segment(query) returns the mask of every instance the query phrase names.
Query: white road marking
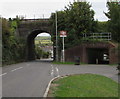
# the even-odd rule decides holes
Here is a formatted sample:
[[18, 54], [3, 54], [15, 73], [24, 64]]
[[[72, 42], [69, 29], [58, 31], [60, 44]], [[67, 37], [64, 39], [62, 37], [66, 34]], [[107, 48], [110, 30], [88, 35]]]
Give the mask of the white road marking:
[[53, 77], [53, 72], [51, 72], [51, 76]]
[[0, 75], [1, 76], [6, 75], [8, 73], [4, 73]]
[[54, 70], [55, 69], [52, 69], [52, 73]]
[[53, 65], [51, 65], [52, 69], [51, 71], [51, 75], [53, 78], [54, 70]]
[[51, 65], [52, 69], [51, 71], [51, 75], [52, 77], [56, 76], [59, 77], [60, 76], [59, 73], [59, 69], [57, 67], [53, 67], [53, 65]]
[[24, 67], [21, 67], [11, 70], [11, 72], [18, 70]]
[[57, 73], [59, 71], [57, 67], [56, 68]]
[[57, 67], [56, 68], [56, 69], [58, 77], [60, 76], [59, 73], [59, 71]]

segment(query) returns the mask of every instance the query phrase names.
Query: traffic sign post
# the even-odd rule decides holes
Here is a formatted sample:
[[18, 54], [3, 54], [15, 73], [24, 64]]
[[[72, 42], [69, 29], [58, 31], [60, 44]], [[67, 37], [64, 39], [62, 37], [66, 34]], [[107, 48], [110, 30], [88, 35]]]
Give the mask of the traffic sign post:
[[63, 39], [63, 48], [62, 52], [63, 56], [63, 62], [65, 62], [65, 57], [64, 48], [64, 37], [67, 37], [67, 35], [66, 31], [60, 31], [60, 37], [62, 37]]

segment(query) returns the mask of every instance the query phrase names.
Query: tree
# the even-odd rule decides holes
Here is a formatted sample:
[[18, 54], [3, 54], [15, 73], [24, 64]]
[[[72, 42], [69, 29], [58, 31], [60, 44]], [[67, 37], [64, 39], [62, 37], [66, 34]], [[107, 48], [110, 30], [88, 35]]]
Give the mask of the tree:
[[15, 30], [17, 26], [17, 22], [14, 21], [16, 20], [8, 20], [4, 18], [2, 18], [2, 52], [3, 52], [2, 56], [2, 60], [3, 64], [9, 64], [20, 61], [24, 61], [25, 57], [24, 51], [25, 45], [25, 43], [23, 39], [22, 41], [19, 37], [19, 39], [15, 37], [15, 33], [13, 33], [17, 30]]
[[119, 34], [120, 30], [120, 4], [117, 2], [107, 2], [108, 12], [104, 14], [109, 18], [108, 24], [108, 28], [111, 33], [112, 33], [112, 36], [113, 40], [118, 41], [116, 42], [120, 42], [120, 32]]
[[[95, 32], [97, 30], [96, 27], [97, 23], [94, 19], [94, 12], [91, 8], [91, 5], [87, 2], [75, 2], [72, 4], [70, 3], [63, 11], [59, 11], [57, 12], [58, 18], [58, 31], [65, 30], [67, 31], [67, 37], [65, 41], [66, 47], [67, 48], [73, 46], [74, 46], [80, 43], [82, 36], [84, 33], [88, 33]], [[52, 25], [51, 24], [52, 28], [54, 34], [55, 32], [55, 14], [54, 12], [51, 16], [50, 21]], [[62, 43], [61, 45], [61, 38], [58, 39], [60, 39], [59, 44], [61, 48]]]
[[108, 32], [108, 24], [107, 26], [108, 22], [106, 21], [102, 22], [98, 22], [97, 26], [98, 24], [97, 29], [99, 33], [104, 32], [102, 33], [107, 32]]

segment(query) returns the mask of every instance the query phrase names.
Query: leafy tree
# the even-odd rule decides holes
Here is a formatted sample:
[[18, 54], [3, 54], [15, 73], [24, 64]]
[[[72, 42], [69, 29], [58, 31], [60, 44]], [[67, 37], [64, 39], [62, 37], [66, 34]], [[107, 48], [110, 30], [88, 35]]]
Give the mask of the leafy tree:
[[102, 33], [107, 32], [108, 32], [108, 24], [107, 26], [108, 22], [106, 21], [102, 22], [98, 22], [97, 25], [97, 30], [99, 33], [104, 32]]
[[37, 45], [35, 46], [36, 58], [39, 59], [41, 58], [43, 54], [43, 50]]
[[2, 60], [3, 64], [9, 64], [21, 61], [24, 61], [25, 57], [24, 54], [25, 56], [24, 52], [25, 44], [24, 40], [16, 38], [14, 33], [15, 33], [17, 25], [17, 21], [16, 23], [14, 19], [14, 21], [12, 20], [10, 20], [10, 21], [4, 18], [2, 18], [2, 53], [3, 51]]
[[[81, 38], [84, 33], [89, 33], [97, 31], [97, 21], [94, 20], [94, 12], [91, 8], [91, 5], [87, 2], [75, 2], [72, 4], [70, 3], [63, 11], [59, 11], [57, 12], [58, 20], [58, 31], [65, 30], [67, 31], [67, 38], [65, 40], [66, 48], [79, 44], [81, 42]], [[50, 21], [52, 28], [53, 31], [51, 32], [55, 33], [55, 14], [54, 12], [51, 16], [51, 20]], [[59, 38], [59, 44], [60, 48], [62, 47], [61, 44], [62, 46], [61, 38]], [[52, 37], [55, 39], [55, 38], [53, 35]]]
[[118, 41], [116, 42], [120, 42], [120, 32], [119, 34], [120, 30], [120, 4], [117, 2], [107, 2], [108, 12], [104, 14], [109, 18], [108, 24], [108, 28], [111, 33], [112, 33], [112, 36], [113, 40]]

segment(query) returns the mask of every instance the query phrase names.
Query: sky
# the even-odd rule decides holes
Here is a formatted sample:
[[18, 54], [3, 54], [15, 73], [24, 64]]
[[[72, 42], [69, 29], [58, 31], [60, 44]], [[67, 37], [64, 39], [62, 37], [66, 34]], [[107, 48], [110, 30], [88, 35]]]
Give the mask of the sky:
[[41, 33], [36, 36], [43, 36], [50, 37], [52, 36], [48, 33]]
[[[70, 1], [71, 3], [75, 0], [0, 0], [0, 14], [2, 17], [9, 18], [11, 17], [12, 18], [16, 17], [16, 15], [21, 15], [25, 17], [26, 18], [49, 18], [52, 12], [63, 10], [64, 10], [65, 6], [67, 6], [69, 3]], [[106, 1], [107, 0], [85, 0], [91, 3], [89, 4], [92, 4], [92, 8], [95, 12], [95, 16], [94, 18], [100, 21], [106, 21], [108, 20], [106, 16], [105, 16], [103, 12], [107, 12]]]

